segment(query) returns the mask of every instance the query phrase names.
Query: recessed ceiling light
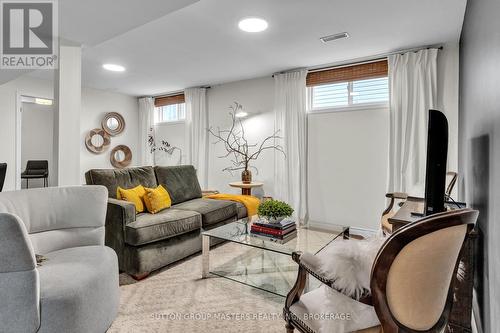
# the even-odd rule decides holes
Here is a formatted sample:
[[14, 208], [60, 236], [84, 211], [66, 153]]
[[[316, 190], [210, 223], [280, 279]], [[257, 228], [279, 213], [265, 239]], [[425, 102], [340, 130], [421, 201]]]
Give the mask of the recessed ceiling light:
[[122, 65], [112, 64], [103, 64], [102, 67], [108, 71], [121, 72], [125, 71], [125, 67], [121, 66]]
[[349, 38], [350, 36], [347, 32], [343, 32], [341, 33], [325, 36], [320, 38], [320, 40], [324, 43], [330, 42], [335, 40]]
[[236, 113], [235, 116], [235, 117], [240, 118], [244, 118], [248, 116], [248, 113], [243, 111], [240, 111]]
[[248, 17], [250, 18], [245, 18], [239, 21], [238, 26], [240, 29], [246, 32], [261, 32], [267, 29], [268, 27], [268, 22], [263, 19], [255, 17]]

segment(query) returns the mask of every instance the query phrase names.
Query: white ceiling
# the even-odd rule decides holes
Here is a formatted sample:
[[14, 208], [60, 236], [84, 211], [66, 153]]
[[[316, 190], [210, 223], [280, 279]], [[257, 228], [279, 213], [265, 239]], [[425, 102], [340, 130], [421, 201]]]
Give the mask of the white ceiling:
[[[61, 21], [64, 37], [84, 44], [82, 73], [83, 85], [94, 88], [111, 90], [133, 95], [148, 95], [180, 90], [189, 86], [208, 85], [268, 75], [274, 72], [300, 67], [307, 67], [365, 57], [401, 49], [433, 44], [458, 41], [465, 11], [466, 0], [303, 0], [204, 0], [148, 1], [122, 0], [118, 11], [112, 0], [98, 1], [60, 0], [61, 12], [73, 13]], [[260, 16], [269, 22], [269, 30], [258, 34], [244, 33], [237, 28], [238, 19], [249, 16]], [[323, 44], [318, 37], [348, 31], [352, 38]], [[107, 62], [122, 64], [128, 69], [123, 74], [104, 71], [100, 65]]]

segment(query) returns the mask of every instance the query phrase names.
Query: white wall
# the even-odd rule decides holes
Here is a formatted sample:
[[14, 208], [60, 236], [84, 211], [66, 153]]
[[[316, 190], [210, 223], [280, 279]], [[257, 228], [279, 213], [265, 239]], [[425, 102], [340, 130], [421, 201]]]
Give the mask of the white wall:
[[308, 174], [308, 182], [309, 210], [310, 220], [314, 222], [339, 224], [367, 228], [377, 228], [380, 223], [380, 214], [384, 208], [386, 184], [387, 177], [389, 112], [388, 108], [371, 109], [342, 112], [310, 113], [308, 117], [308, 151], [309, 155]]
[[[229, 106], [236, 101], [243, 105], [244, 110], [250, 114], [243, 122], [249, 143], [255, 143], [274, 133], [274, 114], [273, 110], [274, 100], [274, 82], [272, 77], [266, 77], [236, 82], [215, 86], [208, 90], [209, 125], [216, 129], [218, 125], [222, 129], [226, 129], [231, 123]], [[208, 170], [209, 178], [208, 182], [209, 188], [228, 193], [242, 193], [239, 189], [228, 187], [228, 182], [241, 180], [241, 171], [237, 171], [232, 174], [221, 170], [231, 165], [230, 159], [216, 157], [226, 154], [222, 144], [213, 145], [215, 139], [211, 136], [209, 140], [209, 159]], [[260, 158], [253, 165], [259, 171], [252, 170], [254, 180], [264, 182], [264, 188], [252, 191], [256, 195], [273, 195], [274, 179], [274, 153], [269, 150], [262, 153]]]
[[[79, 146], [75, 147], [80, 153], [79, 177], [80, 183], [84, 183], [84, 172], [91, 168], [112, 168], [109, 159], [110, 150], [118, 144], [125, 144], [131, 148], [133, 156], [132, 165], [137, 165], [138, 123], [138, 108], [137, 99], [131, 96], [87, 88], [82, 88], [82, 111], [80, 115]], [[52, 81], [38, 79], [25, 75], [0, 86], [0, 162], [7, 162], [8, 166], [4, 191], [15, 190], [15, 180], [16, 142], [15, 135], [16, 121], [15, 117], [16, 109], [16, 92], [22, 95], [52, 99], [54, 90]], [[99, 155], [94, 155], [86, 150], [84, 140], [87, 131], [101, 126], [101, 120], [105, 113], [115, 111], [120, 113], [125, 117], [126, 127], [124, 133], [112, 138], [111, 145], [109, 151]]]
[[[21, 161], [22, 171], [25, 168], [28, 160], [47, 160], [49, 167], [49, 186], [54, 186], [57, 182], [54, 165], [54, 151], [53, 147], [54, 131], [54, 110], [53, 106], [40, 105], [32, 103], [22, 103], [21, 153]], [[44, 179], [33, 179], [29, 181], [29, 187], [43, 187]], [[26, 188], [26, 180], [22, 180], [22, 188]]]
[[[113, 168], [110, 162], [110, 153], [113, 147], [121, 144], [126, 145], [132, 150], [132, 161], [131, 165], [137, 165], [139, 160], [137, 151], [138, 141], [138, 105], [137, 98], [126, 95], [88, 88], [84, 88], [82, 92], [82, 111], [80, 117], [80, 180], [83, 185], [85, 182], [84, 173], [90, 169], [97, 168]], [[125, 118], [125, 130], [120, 134], [111, 138], [111, 143], [108, 151], [101, 154], [94, 154], [87, 150], [85, 143], [85, 138], [89, 130], [101, 127], [101, 121], [107, 112], [118, 112]]]
[[16, 181], [16, 91], [21, 95], [53, 99], [53, 85], [51, 81], [35, 79], [27, 76], [23, 76], [8, 82], [0, 86], [0, 161], [8, 164], [6, 177], [3, 191], [14, 190]]
[[61, 186], [78, 185], [80, 178], [79, 172], [80, 164], [80, 154], [77, 148], [79, 144], [79, 139], [76, 134], [80, 128], [80, 118], [82, 102], [81, 67], [81, 46], [66, 46], [60, 45], [59, 49], [58, 64], [58, 68], [55, 72], [55, 126], [56, 130], [54, 140], [54, 147], [56, 151], [57, 160], [56, 167], [58, 179], [57, 184]]

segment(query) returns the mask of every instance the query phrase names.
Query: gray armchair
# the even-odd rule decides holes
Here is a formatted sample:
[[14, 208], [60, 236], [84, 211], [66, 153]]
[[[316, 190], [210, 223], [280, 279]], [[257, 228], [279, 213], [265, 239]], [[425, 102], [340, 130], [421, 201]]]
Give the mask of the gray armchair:
[[[116, 316], [119, 303], [118, 267], [116, 253], [104, 245], [104, 226], [107, 202], [107, 189], [101, 186], [85, 186], [80, 187], [45, 188], [0, 193], [0, 332], [105, 332], [109, 327]], [[43, 255], [47, 260], [37, 267], [35, 254]]]

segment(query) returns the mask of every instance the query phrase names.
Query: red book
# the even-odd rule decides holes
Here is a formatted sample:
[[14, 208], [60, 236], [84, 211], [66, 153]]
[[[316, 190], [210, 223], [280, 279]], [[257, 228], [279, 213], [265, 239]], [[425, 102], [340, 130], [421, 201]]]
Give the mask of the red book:
[[254, 224], [251, 226], [251, 230], [256, 232], [277, 236], [283, 236], [296, 229], [295, 226], [284, 230], [275, 229], [266, 227], [260, 226]]

